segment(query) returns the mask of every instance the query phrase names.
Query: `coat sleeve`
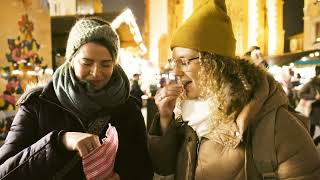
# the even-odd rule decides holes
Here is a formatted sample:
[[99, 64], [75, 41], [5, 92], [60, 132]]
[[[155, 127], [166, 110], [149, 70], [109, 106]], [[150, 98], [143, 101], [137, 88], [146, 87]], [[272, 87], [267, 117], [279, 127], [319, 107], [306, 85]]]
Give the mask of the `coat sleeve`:
[[275, 131], [275, 145], [277, 153], [278, 167], [277, 175], [279, 179], [316, 179], [320, 179], [320, 157], [312, 140], [306, 128], [300, 123], [298, 119], [285, 109], [284, 108], [280, 108], [277, 114], [276, 120]]
[[39, 137], [39, 131], [37, 115], [32, 109], [24, 105], [22, 105], [19, 109], [14, 119], [7, 137], [4, 144], [0, 149], [0, 179], [22, 179], [26, 177], [33, 179], [46, 178], [51, 177], [54, 175], [58, 168], [62, 166], [70, 156], [70, 152], [64, 151], [60, 148], [57, 148], [59, 133], [58, 131], [53, 131], [42, 137]]
[[160, 121], [159, 114], [157, 114], [154, 119], [150, 127], [148, 135], [148, 141], [149, 149], [155, 173], [162, 176], [167, 176], [175, 174], [177, 158], [181, 140], [181, 136], [179, 134], [178, 125], [172, 120], [165, 134], [162, 135], [160, 132]]
[[[122, 143], [122, 147], [119, 146], [118, 153], [120, 154], [118, 159], [116, 159], [116, 165], [115, 169], [117, 173], [118, 171], [121, 179], [128, 179], [151, 180], [153, 175], [153, 170], [148, 150], [147, 141], [147, 137], [146, 128], [143, 116], [140, 109], [135, 102], [131, 101], [133, 99], [131, 98], [129, 106], [127, 106], [129, 110], [125, 112], [121, 111], [122, 114], [125, 113], [129, 123], [126, 129], [118, 129], [119, 140], [121, 140], [121, 135], [125, 143]], [[123, 120], [124, 123], [127, 120]], [[123, 130], [126, 131], [128, 132], [123, 132]], [[121, 120], [118, 121], [121, 123]]]

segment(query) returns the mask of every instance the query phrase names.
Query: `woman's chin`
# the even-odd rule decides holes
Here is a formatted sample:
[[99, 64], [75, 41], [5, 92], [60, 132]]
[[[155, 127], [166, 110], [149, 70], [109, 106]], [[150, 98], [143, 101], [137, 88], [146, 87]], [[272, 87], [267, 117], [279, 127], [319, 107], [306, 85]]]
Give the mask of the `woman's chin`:
[[198, 99], [200, 97], [200, 93], [199, 93], [197, 88], [193, 88], [192, 86], [187, 86], [185, 89], [185, 95], [186, 99]]
[[98, 91], [104, 88], [106, 86], [104, 85], [95, 85], [93, 86], [94, 90]]
[[200, 97], [196, 94], [198, 93], [191, 93], [193, 92], [190, 93], [186, 92], [186, 98], [184, 99], [190, 100], [197, 99]]

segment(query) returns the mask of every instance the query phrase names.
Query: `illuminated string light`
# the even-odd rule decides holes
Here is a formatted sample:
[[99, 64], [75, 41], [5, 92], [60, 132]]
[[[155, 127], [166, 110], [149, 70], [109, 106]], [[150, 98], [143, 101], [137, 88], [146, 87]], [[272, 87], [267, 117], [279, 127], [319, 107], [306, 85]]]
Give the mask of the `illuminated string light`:
[[133, 34], [133, 38], [134, 40], [138, 45], [140, 49], [142, 54], [145, 54], [147, 51], [142, 41], [143, 41], [140, 31], [137, 24], [134, 16], [132, 12], [129, 8], [127, 8], [118, 16], [112, 21], [111, 26], [115, 29], [119, 28], [122, 23], [126, 23], [129, 27], [130, 32]]

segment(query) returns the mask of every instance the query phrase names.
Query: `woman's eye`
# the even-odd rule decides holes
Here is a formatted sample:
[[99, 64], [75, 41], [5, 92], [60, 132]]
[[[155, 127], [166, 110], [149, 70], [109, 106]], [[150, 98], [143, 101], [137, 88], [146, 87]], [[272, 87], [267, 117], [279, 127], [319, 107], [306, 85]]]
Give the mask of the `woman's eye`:
[[113, 65], [109, 64], [107, 64], [102, 66], [106, 67], [111, 67]]
[[92, 62], [86, 61], [81, 61], [81, 64], [84, 65], [88, 66], [92, 65]]
[[181, 61], [181, 64], [184, 66], [188, 65], [190, 63], [187, 61]]
[[102, 63], [102, 66], [105, 67], [112, 67], [113, 63], [109, 62], [105, 62], [107, 63]]

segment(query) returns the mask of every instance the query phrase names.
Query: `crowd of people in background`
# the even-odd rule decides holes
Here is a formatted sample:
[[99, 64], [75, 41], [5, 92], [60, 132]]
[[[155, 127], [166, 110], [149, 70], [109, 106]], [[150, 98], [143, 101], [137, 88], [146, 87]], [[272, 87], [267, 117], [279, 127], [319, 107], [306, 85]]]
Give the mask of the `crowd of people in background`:
[[[316, 66], [315, 69], [315, 75], [308, 83], [304, 84], [302, 88], [298, 91], [298, 95], [297, 96], [293, 101], [298, 103], [296, 107], [296, 110], [302, 113], [310, 118], [310, 123], [311, 125], [310, 130], [310, 134], [314, 139], [315, 145], [316, 143], [317, 146], [320, 141], [320, 135], [314, 138], [316, 127], [320, 128], [320, 66]], [[291, 84], [297, 84], [299, 83], [294, 83], [295, 81], [291, 81], [294, 82]], [[290, 95], [289, 98], [290, 100]]]

